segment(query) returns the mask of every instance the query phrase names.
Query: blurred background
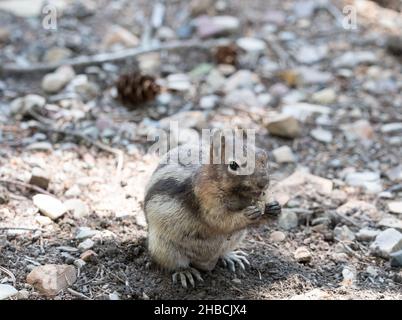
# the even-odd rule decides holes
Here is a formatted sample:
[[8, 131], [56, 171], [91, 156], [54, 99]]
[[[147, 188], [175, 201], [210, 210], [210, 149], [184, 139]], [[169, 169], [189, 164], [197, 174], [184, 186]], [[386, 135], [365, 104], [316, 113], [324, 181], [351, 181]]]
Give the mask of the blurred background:
[[[402, 280], [402, 94], [402, 2], [397, 0], [281, 1], [260, 0], [238, 1], [217, 0], [180, 1], [0, 0], [0, 299], [159, 299], [213, 298], [282, 299], [400, 299]], [[251, 232], [244, 244], [253, 265], [246, 273], [233, 275], [220, 268], [208, 275], [206, 282], [190, 292], [171, 286], [169, 277], [148, 268], [149, 260], [145, 249], [146, 223], [142, 209], [144, 187], [159, 158], [147, 151], [153, 143], [146, 138], [161, 129], [168, 131], [171, 120], [180, 122], [179, 134], [172, 132], [173, 140], [180, 144], [195, 141], [203, 128], [239, 128], [256, 130], [257, 144], [267, 150], [271, 158], [272, 194], [285, 207], [279, 219]], [[78, 275], [54, 290], [38, 285], [47, 279], [38, 267], [51, 264], [59, 272], [69, 275], [77, 271]], [[30, 271], [35, 271], [35, 279], [26, 279]]]

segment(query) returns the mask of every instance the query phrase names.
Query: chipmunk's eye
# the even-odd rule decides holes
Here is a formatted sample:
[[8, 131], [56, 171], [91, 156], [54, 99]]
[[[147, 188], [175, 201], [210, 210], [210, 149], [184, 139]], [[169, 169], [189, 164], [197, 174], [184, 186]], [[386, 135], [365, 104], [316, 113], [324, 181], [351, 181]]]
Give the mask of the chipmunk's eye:
[[230, 161], [229, 166], [231, 170], [236, 171], [239, 167], [239, 165], [234, 161]]

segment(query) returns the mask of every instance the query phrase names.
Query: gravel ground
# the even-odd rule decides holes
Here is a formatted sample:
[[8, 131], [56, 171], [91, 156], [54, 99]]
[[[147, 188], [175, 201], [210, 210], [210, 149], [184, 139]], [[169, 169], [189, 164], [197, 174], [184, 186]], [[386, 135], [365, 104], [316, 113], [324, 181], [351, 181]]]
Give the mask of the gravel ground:
[[[387, 254], [378, 254], [372, 244], [378, 232], [391, 228], [402, 232], [402, 112], [402, 56], [387, 49], [389, 37], [400, 35], [401, 12], [392, 1], [377, 1], [384, 7], [363, 0], [357, 8], [357, 29], [342, 28], [342, 21], [336, 13], [352, 1], [333, 1], [321, 8], [314, 7], [314, 1], [219, 1], [212, 5], [204, 1], [168, 1], [163, 27], [157, 28], [152, 38], [159, 42], [194, 39], [211, 31], [198, 21], [202, 15], [232, 17], [237, 27], [220, 26], [220, 32], [204, 38], [225, 37], [240, 46], [236, 67], [217, 65], [213, 49], [188, 48], [144, 55], [136, 59], [79, 68], [65, 86], [51, 94], [43, 85], [44, 72], [2, 72], [0, 82], [0, 268], [0, 284], [10, 284], [17, 290], [9, 299], [49, 299], [27, 281], [27, 275], [41, 264], [74, 265], [78, 272], [77, 281], [51, 299], [401, 299], [402, 273], [399, 265]], [[151, 144], [145, 137], [177, 116], [186, 128], [186, 136], [203, 128], [239, 127], [256, 129], [258, 146], [267, 149], [271, 158], [272, 193], [285, 207], [281, 217], [250, 231], [241, 248], [249, 254], [251, 265], [246, 271], [231, 272], [222, 266], [202, 275], [205, 281], [188, 290], [172, 285], [170, 276], [152, 265], [146, 249], [147, 228], [142, 209], [144, 186], [158, 162], [158, 157], [147, 152]], [[23, 18], [0, 10], [0, 58], [2, 70], [15, 63], [22, 68], [27, 64], [56, 62], [60, 59], [120, 50], [139, 44], [154, 7], [150, 1], [66, 1], [56, 31], [42, 30], [40, 17]], [[130, 110], [117, 101], [114, 83], [121, 73], [138, 70], [155, 76], [163, 87], [161, 95], [154, 101]], [[46, 218], [32, 201], [38, 192], [28, 183], [36, 169], [50, 182], [47, 191], [72, 208], [56, 219]], [[272, 130], [272, 122], [279, 113], [296, 120], [297, 134], [286, 134], [289, 124], [282, 125], [279, 133]], [[14, 101], [29, 94], [40, 95], [39, 108], [28, 109]], [[84, 226], [94, 230], [89, 248], [83, 245], [77, 234]], [[363, 240], [361, 232], [366, 227], [377, 233]], [[124, 159], [119, 168], [116, 150], [123, 151]], [[394, 245], [392, 252], [402, 247], [402, 236]], [[179, 82], [168, 75], [183, 74]], [[82, 252], [92, 257], [83, 259]]]

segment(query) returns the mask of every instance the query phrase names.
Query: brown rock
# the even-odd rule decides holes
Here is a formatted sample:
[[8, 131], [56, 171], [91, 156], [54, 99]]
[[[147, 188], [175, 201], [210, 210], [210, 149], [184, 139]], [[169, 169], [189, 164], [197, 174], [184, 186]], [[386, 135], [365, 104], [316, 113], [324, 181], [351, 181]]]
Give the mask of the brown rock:
[[27, 283], [33, 285], [35, 289], [39, 291], [43, 294], [47, 296], [54, 296], [71, 285], [77, 280], [77, 276], [76, 271], [74, 267], [70, 265], [58, 265], [50, 264], [48, 265], [40, 266], [35, 268], [28, 274], [27, 279]]
[[298, 137], [301, 131], [298, 120], [292, 116], [283, 114], [281, 114], [269, 120], [267, 124], [267, 128], [270, 133], [274, 135], [286, 138], [293, 138]]
[[29, 183], [32, 185], [34, 185], [46, 190], [48, 188], [50, 181], [49, 177], [47, 175], [44, 171], [39, 168], [35, 168], [32, 170], [32, 174]]

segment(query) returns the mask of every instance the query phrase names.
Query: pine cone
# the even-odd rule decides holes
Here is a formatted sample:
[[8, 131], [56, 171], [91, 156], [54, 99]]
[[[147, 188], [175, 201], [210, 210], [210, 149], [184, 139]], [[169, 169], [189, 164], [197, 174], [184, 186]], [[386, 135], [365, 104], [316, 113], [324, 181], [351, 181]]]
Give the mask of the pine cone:
[[237, 63], [237, 56], [238, 52], [237, 47], [235, 44], [230, 44], [230, 45], [218, 47], [215, 53], [215, 60], [216, 60], [218, 64], [225, 64], [236, 65]]
[[151, 76], [138, 73], [131, 73], [129, 74], [124, 74], [120, 76], [116, 83], [117, 93], [118, 91], [118, 97], [121, 102], [127, 106], [134, 107], [140, 104], [154, 100], [156, 96], [160, 91], [160, 86], [155, 82], [155, 78]]

